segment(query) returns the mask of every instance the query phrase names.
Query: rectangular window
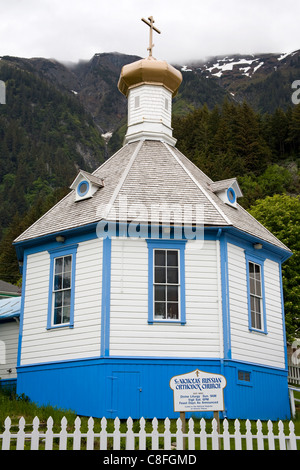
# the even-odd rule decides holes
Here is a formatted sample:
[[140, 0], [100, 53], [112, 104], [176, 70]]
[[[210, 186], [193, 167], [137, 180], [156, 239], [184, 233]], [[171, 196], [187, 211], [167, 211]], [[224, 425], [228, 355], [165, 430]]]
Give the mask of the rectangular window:
[[167, 250], [155, 249], [154, 252], [154, 319], [173, 320], [178, 320], [180, 315], [179, 298], [180, 295], [179, 290], [180, 286], [179, 281], [179, 254], [178, 250]]
[[263, 333], [267, 333], [266, 322], [266, 309], [265, 304], [264, 281], [264, 262], [265, 258], [252, 254], [246, 252], [247, 271], [248, 293], [249, 324], [249, 329], [255, 331]]
[[148, 305], [148, 323], [161, 322], [177, 322], [185, 325], [185, 264], [184, 253], [186, 240], [151, 240], [147, 240], [149, 252], [149, 262], [148, 266], [149, 280]]
[[237, 384], [245, 386], [249, 386], [252, 387], [253, 385], [253, 383], [252, 372], [248, 370], [239, 370], [238, 368], [236, 377], [237, 379]]
[[74, 301], [75, 279], [75, 269], [77, 245], [73, 245], [66, 247], [49, 250], [50, 256], [50, 282], [49, 289], [48, 312], [48, 316], [47, 329], [64, 326], [68, 326], [72, 327], [74, 322]]
[[55, 258], [53, 294], [53, 324], [55, 325], [69, 323], [70, 321], [71, 293], [72, 254], [67, 256]]
[[258, 264], [249, 261], [249, 271], [250, 293], [250, 297], [251, 319], [251, 324], [252, 328], [262, 330], [262, 296], [261, 273], [261, 266]]

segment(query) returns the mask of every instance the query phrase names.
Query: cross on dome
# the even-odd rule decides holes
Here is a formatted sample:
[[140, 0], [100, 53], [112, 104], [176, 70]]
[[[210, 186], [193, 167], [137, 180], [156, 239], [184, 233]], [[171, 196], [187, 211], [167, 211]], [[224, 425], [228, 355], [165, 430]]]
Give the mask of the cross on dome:
[[152, 16], [148, 17], [148, 19], [149, 21], [143, 18], [141, 20], [150, 27], [149, 40], [149, 46], [147, 49], [149, 52], [149, 57], [152, 57], [152, 50], [154, 46], [153, 41], [153, 30], [157, 32], [159, 34], [161, 34], [160, 30], [159, 30], [154, 26], [154, 22], [155, 22]]

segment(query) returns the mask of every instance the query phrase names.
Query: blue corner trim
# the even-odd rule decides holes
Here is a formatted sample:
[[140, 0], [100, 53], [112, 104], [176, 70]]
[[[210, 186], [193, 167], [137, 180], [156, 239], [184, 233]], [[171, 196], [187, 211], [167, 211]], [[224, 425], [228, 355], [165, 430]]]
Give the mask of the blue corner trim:
[[[185, 248], [187, 240], [179, 240], [153, 239], [148, 239], [146, 240], [148, 247], [148, 324], [159, 323], [178, 323], [182, 325], [186, 324], [186, 314], [185, 291]], [[153, 255], [153, 251], [155, 248], [168, 249], [179, 249], [180, 267], [180, 320], [156, 320], [153, 313], [154, 309], [153, 286], [153, 261], [154, 263]]]
[[19, 331], [18, 344], [17, 363], [17, 367], [20, 366], [21, 362], [21, 350], [22, 346], [23, 328], [24, 315], [25, 293], [26, 286], [27, 264], [27, 255], [24, 255], [23, 261], [22, 278], [22, 292], [21, 296], [20, 315], [20, 320]]
[[288, 369], [288, 362], [287, 345], [286, 334], [285, 317], [284, 298], [283, 283], [282, 270], [282, 266], [280, 262], [279, 264], [279, 274], [280, 284], [281, 298], [282, 314], [283, 334], [284, 345], [285, 357], [285, 361], [286, 369]]
[[103, 250], [102, 273], [102, 294], [101, 317], [101, 349], [100, 353], [102, 357], [108, 357], [110, 353], [110, 342], [110, 301], [111, 279], [111, 238], [103, 238]]
[[[78, 244], [73, 245], [69, 245], [61, 246], [48, 250], [50, 257], [49, 285], [48, 302], [47, 329], [55, 329], [65, 327], [74, 328], [74, 310], [75, 288], [76, 259]], [[55, 258], [68, 255], [72, 255], [72, 261], [71, 284], [71, 300], [70, 315], [70, 319], [69, 323], [65, 324], [57, 325], [53, 325], [52, 320], [52, 306], [53, 296], [54, 266], [54, 262]]]
[[231, 359], [231, 344], [230, 321], [230, 313], [229, 290], [228, 265], [228, 258], [227, 241], [226, 234], [222, 233], [220, 237], [220, 253], [221, 275], [221, 288], [222, 302], [223, 332], [224, 354], [224, 359]]

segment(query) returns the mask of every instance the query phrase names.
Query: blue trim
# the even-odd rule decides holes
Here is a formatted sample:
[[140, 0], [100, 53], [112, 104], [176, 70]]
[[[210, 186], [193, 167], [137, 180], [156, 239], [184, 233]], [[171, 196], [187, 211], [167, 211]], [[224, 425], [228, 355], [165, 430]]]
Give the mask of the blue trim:
[[[246, 267], [247, 285], [248, 311], [249, 330], [252, 331], [264, 334], [267, 334], [267, 324], [266, 309], [265, 290], [264, 269], [264, 265], [265, 257], [250, 253], [246, 251], [245, 252]], [[250, 261], [256, 264], [260, 265], [261, 271], [261, 278], [262, 300], [262, 314], [263, 328], [261, 329], [254, 328], [252, 325], [251, 314], [250, 288], [249, 264]]]
[[100, 352], [102, 357], [108, 357], [110, 352], [109, 348], [110, 346], [110, 300], [111, 278], [111, 239], [106, 237], [103, 241], [102, 269], [102, 294], [101, 317], [101, 350]]
[[22, 279], [22, 292], [21, 296], [20, 315], [19, 333], [18, 342], [17, 364], [18, 367], [20, 365], [21, 361], [21, 352], [22, 344], [23, 328], [24, 316], [25, 294], [26, 285], [27, 265], [27, 255], [25, 255], [23, 260]]
[[231, 359], [231, 343], [230, 320], [230, 311], [229, 288], [228, 261], [227, 238], [226, 234], [222, 233], [220, 237], [220, 250], [221, 284], [222, 306], [223, 330], [224, 358], [227, 359]]
[[[78, 246], [77, 244], [75, 245], [70, 245], [62, 246], [48, 250], [50, 257], [49, 285], [48, 300], [47, 328], [48, 329], [54, 329], [66, 327], [73, 328], [74, 326], [74, 310], [75, 288], [76, 259], [76, 255]], [[71, 288], [71, 297], [70, 318], [70, 322], [57, 325], [54, 325], [52, 321], [52, 304], [53, 298], [54, 266], [54, 262], [57, 257], [65, 256], [68, 255], [72, 255]]]
[[285, 358], [285, 362], [286, 368], [288, 371], [288, 362], [287, 345], [286, 334], [285, 317], [284, 298], [283, 281], [282, 270], [282, 266], [280, 262], [279, 265], [279, 271], [280, 289], [281, 303], [282, 311], [282, 315], [283, 335], [284, 344]]
[[236, 195], [234, 190], [232, 189], [234, 188], [228, 188], [227, 192], [227, 196], [228, 200], [231, 204], [234, 204], [236, 201]]
[[[185, 291], [185, 250], [186, 240], [177, 240], [155, 239], [148, 239], [146, 240], [148, 247], [148, 324], [159, 323], [175, 323], [183, 325], [186, 323], [186, 314]], [[170, 249], [179, 250], [180, 268], [180, 320], [158, 320], [154, 318], [154, 309], [153, 286], [154, 281], [153, 276], [153, 267], [154, 263], [153, 252], [155, 248], [166, 249]]]
[[[84, 180], [80, 182], [77, 187], [77, 192], [78, 196], [83, 197], [87, 194], [90, 188], [90, 185], [88, 181], [86, 180]], [[86, 184], [87, 185], [87, 189], [83, 192], [80, 192], [80, 189], [83, 184]]]

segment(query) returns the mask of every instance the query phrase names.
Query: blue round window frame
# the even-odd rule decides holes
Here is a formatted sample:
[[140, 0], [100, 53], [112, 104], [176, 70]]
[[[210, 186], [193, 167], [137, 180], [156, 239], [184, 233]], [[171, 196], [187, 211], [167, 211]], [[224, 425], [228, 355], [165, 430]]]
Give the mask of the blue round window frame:
[[[85, 180], [84, 180], [80, 182], [77, 188], [77, 194], [81, 197], [85, 196], [88, 193], [89, 189], [89, 182]], [[80, 189], [81, 189], [81, 187], [85, 184], [86, 186], [86, 190], [82, 192]]]
[[230, 203], [233, 204], [236, 202], [236, 196], [235, 191], [231, 188], [230, 187], [227, 191], [227, 197]]

